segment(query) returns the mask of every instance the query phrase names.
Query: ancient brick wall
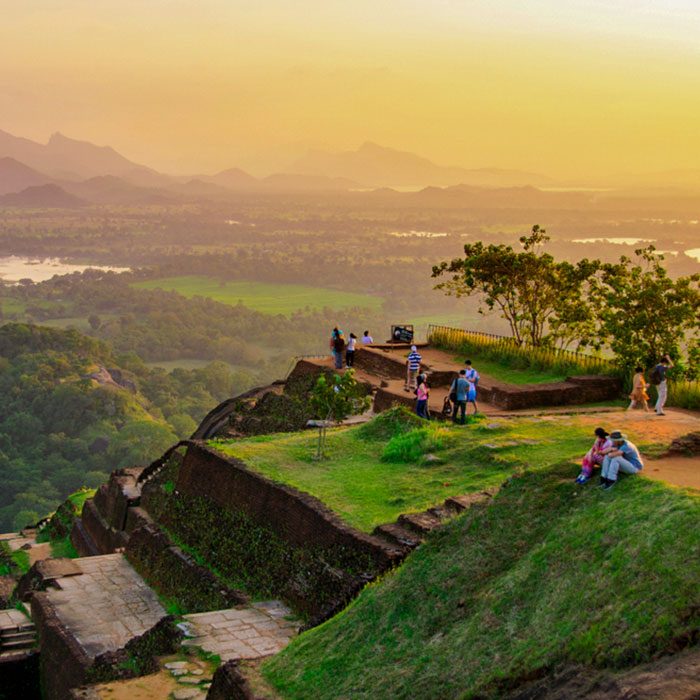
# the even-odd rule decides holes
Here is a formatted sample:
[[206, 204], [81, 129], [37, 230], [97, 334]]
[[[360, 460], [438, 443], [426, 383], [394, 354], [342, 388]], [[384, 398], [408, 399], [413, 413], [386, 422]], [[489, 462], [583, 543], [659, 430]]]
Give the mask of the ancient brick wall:
[[241, 461], [224, 455], [199, 443], [191, 442], [176, 481], [176, 490], [192, 497], [205, 497], [225, 508], [241, 511], [254, 520], [268, 527], [285, 540], [296, 546], [324, 549], [335, 547], [349, 547], [371, 557], [379, 567], [384, 568], [393, 562], [397, 553], [382, 541], [351, 528], [316, 498], [285, 485], [274, 482], [251, 470]]
[[46, 593], [34, 593], [31, 602], [32, 617], [37, 629], [41, 646], [40, 661], [40, 671], [42, 682], [42, 695], [45, 700], [70, 700], [70, 689], [85, 683], [92, 661], [73, 637], [61, 624], [53, 606]]
[[406, 376], [406, 365], [405, 360], [401, 360], [384, 352], [380, 349], [368, 348], [358, 348], [355, 357], [355, 366], [360, 369], [368, 373], [383, 379], [404, 379]]
[[200, 565], [179, 547], [173, 544], [165, 533], [153, 523], [137, 528], [129, 540], [125, 554], [134, 567], [157, 592], [169, 598], [176, 598], [190, 613], [216, 609], [222, 609], [249, 602], [246, 595], [225, 585], [208, 569]]

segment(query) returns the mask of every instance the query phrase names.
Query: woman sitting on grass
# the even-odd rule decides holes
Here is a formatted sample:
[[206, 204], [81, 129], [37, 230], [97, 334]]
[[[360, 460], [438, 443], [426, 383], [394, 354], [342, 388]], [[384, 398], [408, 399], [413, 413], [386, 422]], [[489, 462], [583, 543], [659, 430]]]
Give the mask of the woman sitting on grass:
[[613, 450], [613, 443], [609, 438], [609, 434], [602, 428], [596, 428], [594, 432], [596, 439], [593, 445], [587, 454], [583, 457], [581, 473], [576, 479], [576, 483], [583, 484], [590, 480], [595, 465], [602, 465], [606, 455]]

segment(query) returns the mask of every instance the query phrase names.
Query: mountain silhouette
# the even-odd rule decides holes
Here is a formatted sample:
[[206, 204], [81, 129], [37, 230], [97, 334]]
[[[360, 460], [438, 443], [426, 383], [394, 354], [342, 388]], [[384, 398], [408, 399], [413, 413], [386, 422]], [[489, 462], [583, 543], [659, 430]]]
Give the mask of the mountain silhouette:
[[61, 187], [55, 184], [46, 184], [42, 185], [32, 186], [20, 191], [0, 196], [0, 207], [59, 208], [74, 208], [84, 206], [87, 202], [67, 192]]
[[47, 184], [52, 182], [52, 178], [31, 168], [12, 157], [2, 157], [0, 160], [0, 195], [11, 193], [18, 192], [28, 187]]
[[11, 157], [32, 168], [58, 179], [67, 180], [78, 180], [101, 175], [113, 175], [127, 178], [136, 184], [154, 185], [153, 178], [165, 178], [154, 170], [130, 161], [109, 146], [97, 146], [89, 142], [72, 139], [58, 133], [53, 134], [47, 144], [41, 144], [0, 130], [0, 157]]
[[334, 153], [318, 150], [312, 150], [292, 164], [289, 171], [310, 175], [323, 175], [333, 178], [345, 178], [368, 187], [420, 187], [428, 185], [445, 186], [460, 184], [495, 187], [507, 187], [529, 185], [542, 186], [551, 185], [553, 181], [542, 175], [523, 171], [492, 168], [470, 169], [440, 166], [425, 158], [414, 154], [381, 146], [367, 141], [358, 150]]

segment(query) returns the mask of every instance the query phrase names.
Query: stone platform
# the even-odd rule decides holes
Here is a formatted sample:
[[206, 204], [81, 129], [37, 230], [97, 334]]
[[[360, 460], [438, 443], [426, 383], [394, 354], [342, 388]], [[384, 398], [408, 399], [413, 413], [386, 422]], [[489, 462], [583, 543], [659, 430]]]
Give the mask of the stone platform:
[[45, 594], [55, 610], [58, 620], [75, 639], [89, 657], [95, 657], [105, 652], [121, 649], [133, 638], [142, 635], [167, 615], [156, 595], [120, 553], [71, 560], [81, 573], [54, 579], [52, 586]]
[[278, 600], [253, 604], [249, 607], [185, 615], [185, 619], [190, 632], [193, 636], [185, 641], [184, 645], [195, 646], [220, 657], [223, 661], [261, 658], [281, 651], [298, 631], [300, 623], [292, 618], [292, 612]]

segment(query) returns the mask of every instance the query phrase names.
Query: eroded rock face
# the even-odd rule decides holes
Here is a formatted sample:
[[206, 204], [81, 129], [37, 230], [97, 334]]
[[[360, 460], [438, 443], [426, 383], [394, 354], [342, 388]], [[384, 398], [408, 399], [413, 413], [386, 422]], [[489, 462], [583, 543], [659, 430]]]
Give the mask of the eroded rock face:
[[674, 439], [669, 448], [665, 456], [691, 456], [700, 454], [700, 432], [692, 432], [681, 437]]

